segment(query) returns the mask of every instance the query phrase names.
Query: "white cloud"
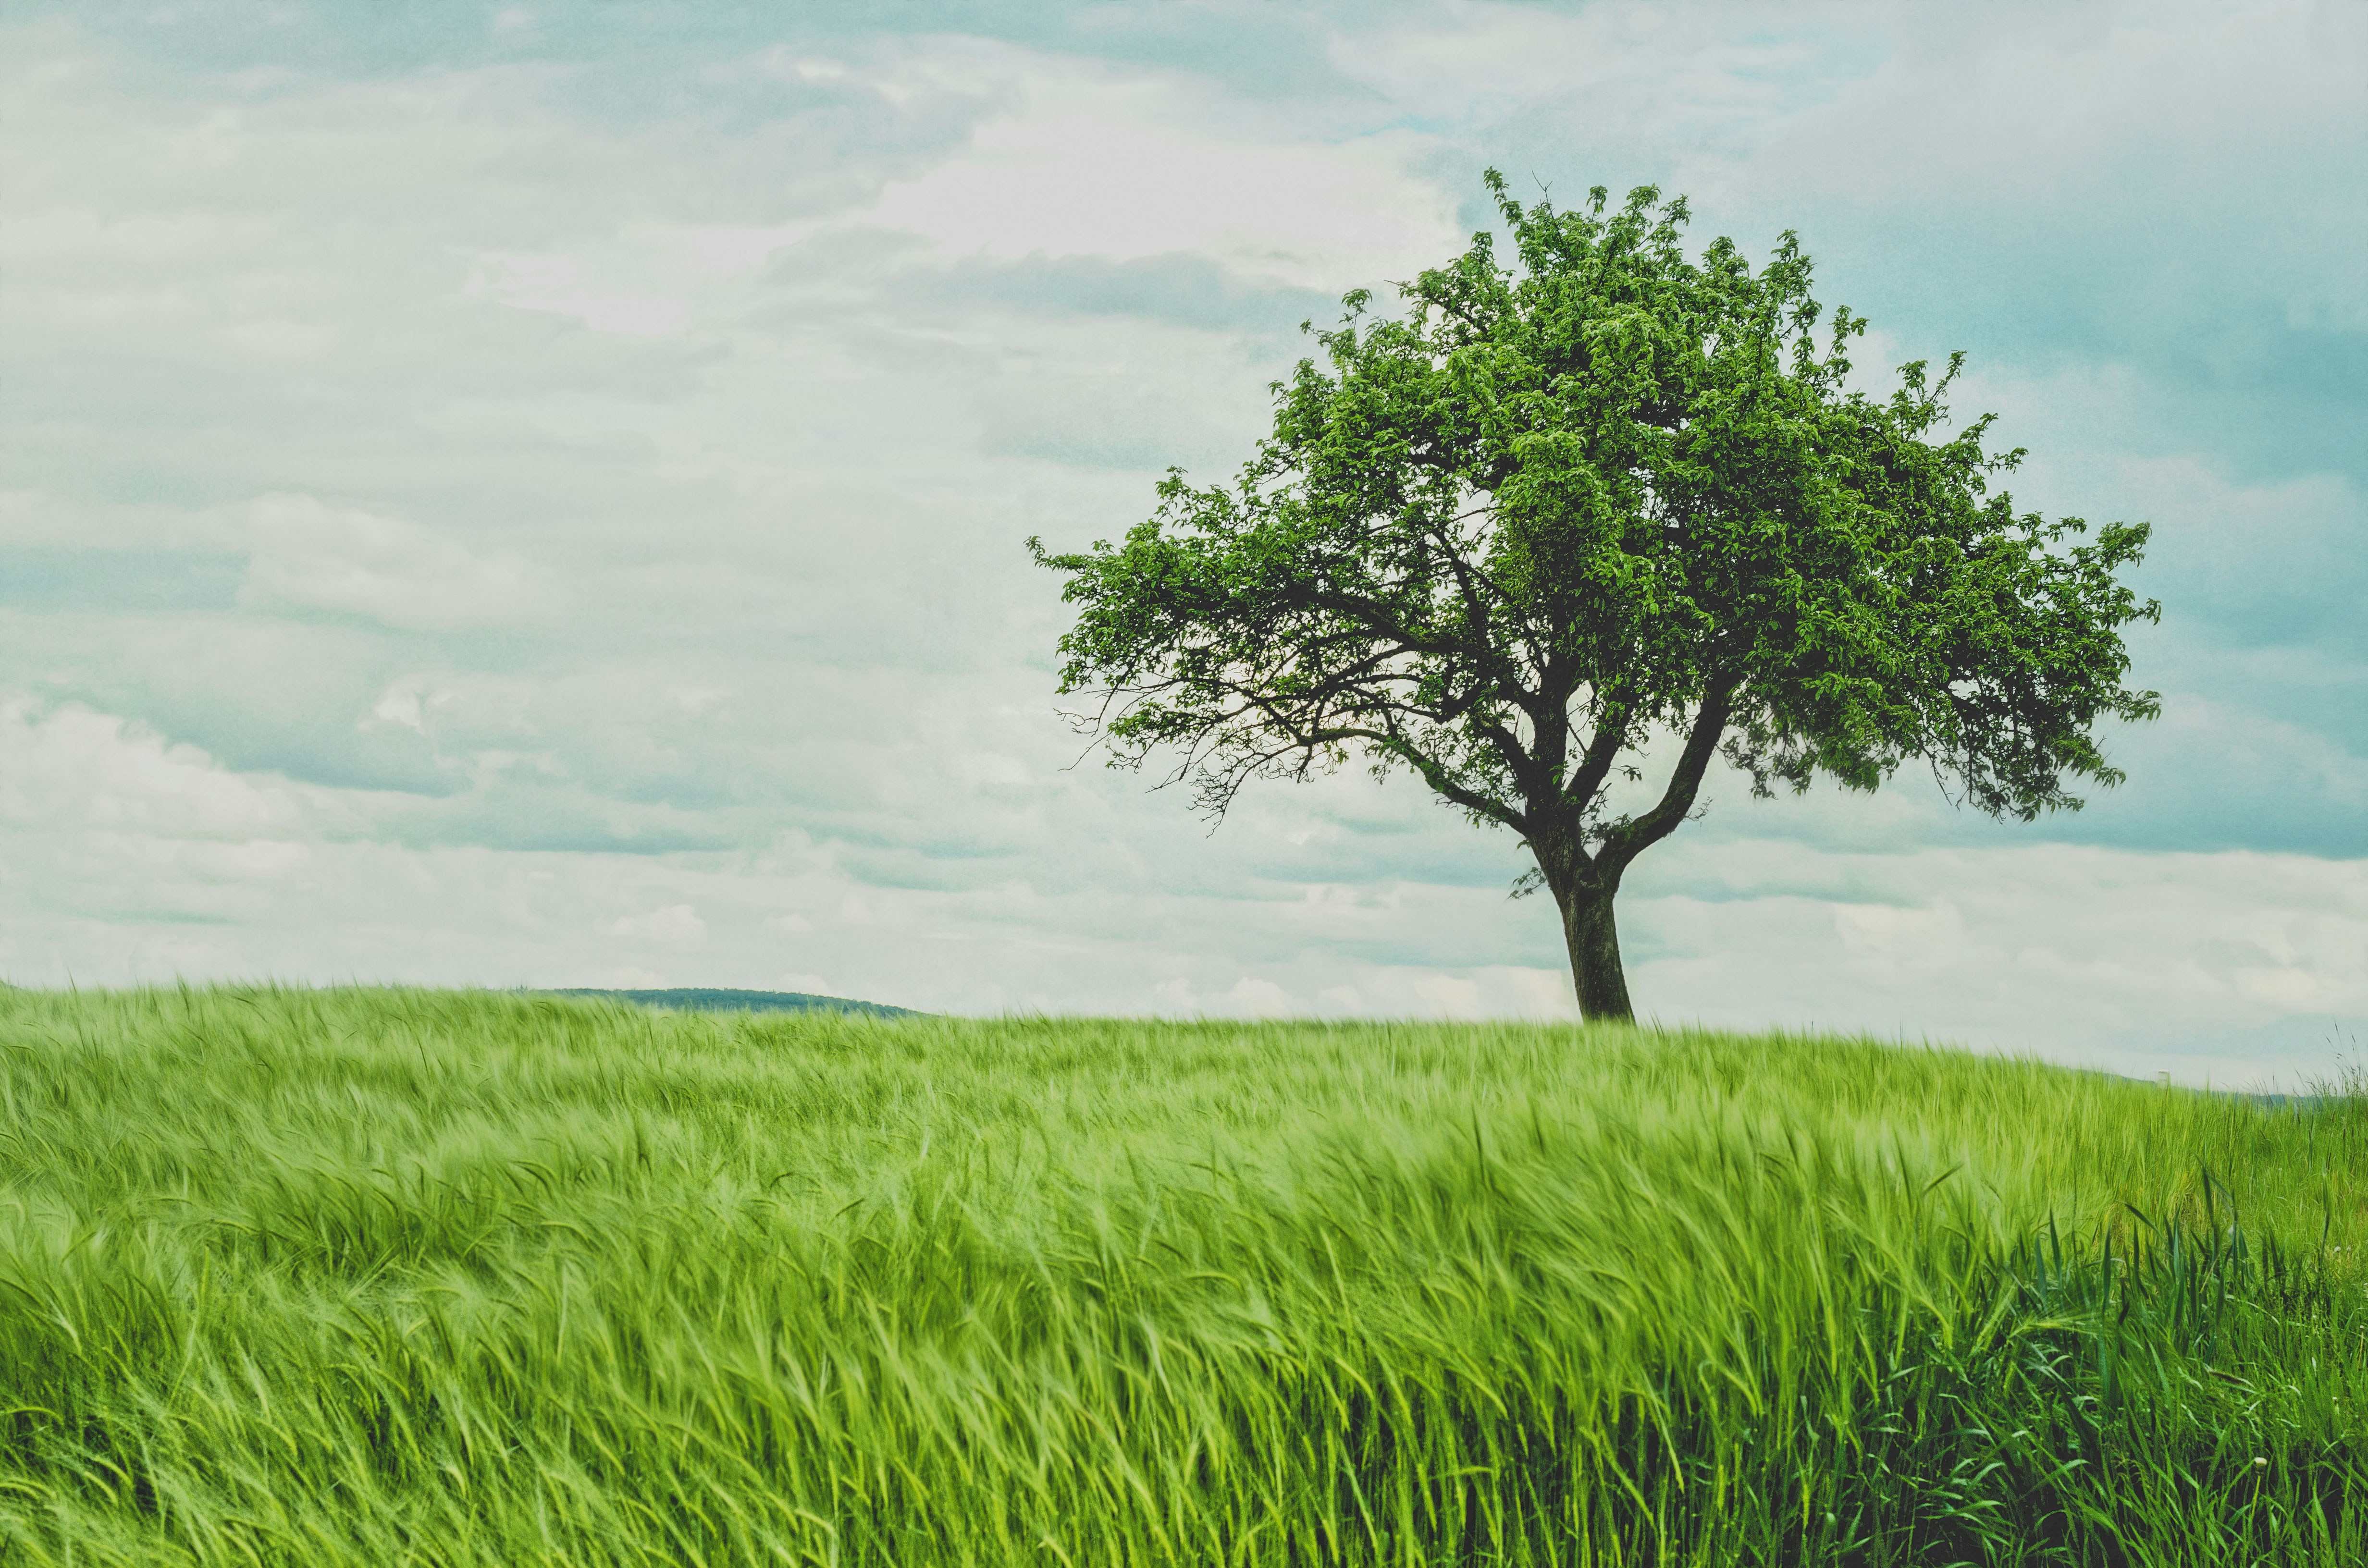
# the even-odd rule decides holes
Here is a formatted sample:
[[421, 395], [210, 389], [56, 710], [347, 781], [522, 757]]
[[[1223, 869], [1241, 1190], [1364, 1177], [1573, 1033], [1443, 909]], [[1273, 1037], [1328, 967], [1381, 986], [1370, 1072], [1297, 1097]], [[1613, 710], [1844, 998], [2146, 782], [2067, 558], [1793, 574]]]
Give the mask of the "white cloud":
[[448, 629], [486, 623], [516, 624], [540, 619], [554, 607], [556, 595], [549, 577], [515, 556], [481, 554], [456, 540], [409, 521], [354, 508], [333, 508], [309, 494], [276, 494], [260, 498], [250, 510], [253, 547], [248, 572], [249, 591], [259, 600], [356, 612], [400, 628]]
[[432, 688], [423, 678], [414, 676], [390, 684], [358, 725], [360, 729], [387, 724], [398, 725], [426, 735], [434, 710], [453, 701], [454, 692]]
[[96, 214], [81, 209], [13, 214], [0, 228], [0, 255], [24, 256], [85, 252], [120, 252], [149, 256], [180, 255], [213, 241], [224, 231], [223, 222], [211, 215], [141, 216], [103, 223]]
[[707, 925], [690, 905], [679, 903], [659, 907], [642, 915], [620, 917], [608, 927], [610, 935], [681, 945], [701, 942], [707, 933]]
[[1669, 138], [1714, 142], [1752, 124], [1779, 118], [1789, 97], [1830, 74], [1829, 57], [1862, 58], [1884, 31], [1862, 8], [1848, 30], [1795, 27], [1737, 28], [1714, 6], [1616, 0], [1568, 14], [1517, 5], [1470, 4], [1415, 13], [1395, 26], [1342, 29], [1330, 40], [1333, 62], [1408, 110], [1481, 126], [1545, 104], [1572, 112], [1590, 128], [1650, 126]]
[[309, 845], [290, 840], [257, 838], [236, 843], [203, 843], [188, 846], [176, 858], [193, 879], [200, 882], [238, 883], [279, 881], [310, 864], [314, 857]]
[[151, 936], [136, 943], [128, 968], [128, 976], [136, 981], [155, 981], [184, 978], [203, 978], [217, 966], [223, 950], [214, 944], [191, 938]]
[[[365, 792], [342, 793], [227, 767], [199, 747], [169, 740], [121, 717], [71, 704], [51, 708], [18, 696], [0, 701], [0, 862], [10, 867], [15, 910], [0, 899], [0, 920], [23, 955], [40, 920], [95, 934], [107, 928], [88, 923], [93, 912], [129, 911], [171, 919], [252, 915], [262, 890], [301, 888], [326, 837], [357, 831], [383, 799]], [[109, 943], [101, 965], [154, 963], [150, 949]], [[191, 951], [175, 959], [184, 969], [199, 961]]]
[[[1418, 966], [1356, 967], [1356, 983], [1321, 987], [1315, 992], [1322, 1012], [1355, 1017], [1476, 1019], [1493, 1017], [1576, 1019], [1571, 983], [1565, 971], [1486, 963], [1454, 974]], [[1399, 892], [1419, 896], [1434, 891], [1400, 888]]]
[[472, 291], [510, 305], [576, 317], [597, 330], [637, 336], [666, 336], [679, 332], [690, 317], [686, 302], [661, 294], [628, 292], [590, 278], [584, 262], [565, 256], [487, 256], [481, 259], [479, 277], [472, 281]]
[[1944, 904], [1928, 909], [1905, 909], [1888, 905], [1843, 903], [1831, 906], [1835, 926], [1846, 951], [1879, 956], [1884, 959], [1912, 963], [1939, 963], [1962, 955], [1965, 949], [1964, 922], [1953, 907]]
[[1239, 1010], [1254, 1015], [1286, 1015], [1293, 1010], [1291, 994], [1279, 984], [1268, 979], [1244, 975], [1226, 993], [1227, 997]]
[[239, 348], [279, 358], [299, 358], [315, 354], [330, 341], [331, 332], [317, 324], [280, 320], [266, 320], [240, 324], [226, 329], [224, 336]]
[[899, 895], [864, 887], [852, 887], [848, 890], [840, 902], [835, 918], [838, 924], [866, 929], [909, 930], [916, 924], [916, 915], [909, 900]]
[[771, 225], [726, 225], [659, 222], [629, 222], [609, 236], [577, 241], [567, 250], [476, 254], [465, 289], [466, 295], [520, 309], [575, 318], [596, 331], [647, 339], [680, 336], [703, 319], [734, 307], [753, 275], [773, 253], [816, 230], [808, 220]]
[[1561, 969], [1508, 968], [1489, 971], [1511, 1004], [1508, 1010], [1525, 1017], [1554, 1018], [1575, 1017], [1575, 989], [1571, 976]]
[[45, 712], [36, 702], [19, 698], [0, 706], [0, 751], [9, 765], [0, 770], [0, 815], [26, 826], [79, 825], [160, 837], [250, 840], [268, 833], [296, 831], [306, 814], [304, 793], [284, 783], [242, 775], [223, 767], [196, 746], [173, 743], [120, 717], [70, 705]]
[[129, 318], [173, 316], [191, 310], [193, 304], [186, 293], [176, 286], [145, 290], [53, 294], [51, 307], [62, 316], [85, 321], [109, 324]]
[[425, 733], [420, 694], [416, 691], [392, 687], [372, 708], [370, 717], [381, 722], [399, 724]]
[[[2211, 187], [2225, 179], [2284, 182], [2290, 171], [2264, 167], [2251, 155], [2261, 141], [2305, 126], [2338, 145], [2360, 141], [2359, 68], [2368, 56], [2360, 25], [2322, 30], [2330, 8], [2301, 3], [2231, 6], [2159, 0], [2143, 5], [1964, 12], [1936, 27], [1889, 17], [1895, 41], [1880, 66], [1782, 126], [1768, 150], [1790, 173], [1795, 200], [1835, 190], [1872, 201], [1990, 200], [2044, 207], [2080, 194], [2105, 170], [2174, 171], [2180, 185]], [[1877, 123], [1893, 131], [1889, 146], [1870, 146], [1864, 132]]]
[[1422, 1011], [1428, 1015], [1455, 1017], [1471, 1017], [1484, 1015], [1480, 987], [1471, 980], [1447, 975], [1424, 975], [1413, 981], [1412, 991], [1423, 1005]]
[[959, 767], [965, 781], [974, 785], [1016, 786], [1029, 783], [1030, 776], [1026, 764], [1014, 757], [991, 753], [966, 755], [960, 759]]
[[1455, 195], [1413, 169], [1435, 143], [1421, 134], [1396, 129], [1318, 143], [1259, 106], [1221, 99], [1189, 79], [1009, 51], [968, 49], [928, 63], [933, 74], [998, 92], [1012, 107], [980, 124], [964, 152], [914, 178], [890, 186], [870, 215], [874, 222], [926, 234], [951, 251], [1015, 258], [1037, 254], [1129, 259], [1172, 253], [1201, 254], [1241, 274], [1330, 290], [1435, 264], [1455, 241]]

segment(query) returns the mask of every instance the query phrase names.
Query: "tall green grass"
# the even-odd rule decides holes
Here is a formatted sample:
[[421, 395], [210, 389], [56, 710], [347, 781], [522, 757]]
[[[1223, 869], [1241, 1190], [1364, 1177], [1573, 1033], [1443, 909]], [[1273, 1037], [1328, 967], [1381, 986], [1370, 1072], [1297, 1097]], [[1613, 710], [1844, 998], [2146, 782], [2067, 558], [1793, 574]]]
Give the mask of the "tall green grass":
[[2279, 1109], [1997, 1059], [1843, 1040], [1524, 1028], [716, 1018], [490, 994], [229, 988], [73, 995], [0, 991], [0, 1561], [14, 1564], [1068, 1563], [2356, 1562], [2368, 1560], [2368, 1101]]

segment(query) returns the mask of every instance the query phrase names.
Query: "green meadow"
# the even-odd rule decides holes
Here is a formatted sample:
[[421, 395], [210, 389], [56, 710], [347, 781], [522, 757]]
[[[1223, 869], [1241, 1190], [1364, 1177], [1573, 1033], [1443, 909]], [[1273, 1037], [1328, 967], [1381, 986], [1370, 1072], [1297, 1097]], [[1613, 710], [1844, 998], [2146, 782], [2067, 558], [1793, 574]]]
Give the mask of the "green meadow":
[[219, 988], [69, 994], [0, 990], [0, 1561], [11, 1564], [631, 1564], [2360, 1563], [2368, 1550], [2368, 1096], [2275, 1107], [2017, 1062], [1859, 1040], [1527, 1026], [1349, 1026], [653, 1014], [595, 1002], [490, 994]]

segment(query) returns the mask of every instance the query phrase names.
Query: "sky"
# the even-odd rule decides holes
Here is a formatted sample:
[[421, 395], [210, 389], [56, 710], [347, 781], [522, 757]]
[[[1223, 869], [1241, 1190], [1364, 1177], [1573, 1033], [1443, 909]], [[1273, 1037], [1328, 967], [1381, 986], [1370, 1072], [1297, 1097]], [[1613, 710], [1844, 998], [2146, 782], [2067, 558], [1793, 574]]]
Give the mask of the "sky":
[[1508, 897], [1522, 852], [1397, 778], [1254, 785], [1213, 830], [1181, 790], [1102, 767], [1058, 712], [1059, 583], [1024, 552], [1116, 537], [1146, 516], [1166, 467], [1217, 479], [1251, 454], [1282, 377], [1347, 293], [1445, 262], [1490, 222], [1483, 170], [1563, 202], [1653, 182], [1759, 258], [1790, 228], [1816, 260], [1819, 297], [1873, 318], [1862, 367], [1968, 353], [1954, 407], [2030, 454], [2012, 484], [2020, 506], [2155, 528], [2135, 586], [2164, 612], [2130, 637], [2133, 683], [2162, 692], [2162, 719], [2103, 735], [2127, 783], [2030, 825], [1962, 813], [1912, 765], [1878, 793], [1760, 801], [1714, 777], [1708, 812], [1634, 866], [1621, 926], [1639, 1014], [1668, 1025], [1861, 1030], [2198, 1082], [2301, 1084], [2368, 1039], [2368, 11], [2312, 5], [1484, 4], [53, 6], [19, 0], [0, 51], [0, 978], [44, 987], [208, 980], [804, 989], [958, 1014], [1574, 1017], [1553, 908]]

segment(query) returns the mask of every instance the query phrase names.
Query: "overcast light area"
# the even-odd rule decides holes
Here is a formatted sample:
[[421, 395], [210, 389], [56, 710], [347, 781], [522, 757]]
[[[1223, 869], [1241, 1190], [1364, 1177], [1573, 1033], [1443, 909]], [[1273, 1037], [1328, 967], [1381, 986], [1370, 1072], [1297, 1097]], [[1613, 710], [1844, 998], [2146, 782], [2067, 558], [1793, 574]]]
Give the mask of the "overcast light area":
[[1791, 227], [1816, 259], [1819, 296], [1873, 318], [1862, 366], [1970, 353], [1958, 413], [1998, 412], [2021, 506], [2155, 526], [2131, 680], [2163, 693], [2160, 722], [2105, 737], [2127, 785], [2030, 825], [1962, 814], [1912, 766], [1877, 794], [1753, 801], [1735, 778], [1628, 876], [1620, 917], [1638, 1011], [1669, 1024], [1866, 1029], [2196, 1081], [2295, 1083], [2368, 1043], [2368, 8], [2356, 5], [1224, 5], [10, 6], [0, 40], [0, 979], [41, 986], [228, 977], [517, 986], [689, 984], [817, 991], [938, 1011], [1575, 1017], [1552, 902], [1507, 897], [1523, 856], [1401, 779], [1254, 785], [1213, 833], [1181, 791], [1099, 767], [1055, 711], [1059, 579], [1029, 564], [1025, 539], [1074, 549], [1141, 521], [1167, 465], [1215, 478], [1249, 456], [1281, 377], [1346, 292], [1444, 262], [1488, 222], [1484, 168], [1565, 201], [1649, 182], [1691, 199], [1696, 242], [1729, 233], [1759, 258]]

